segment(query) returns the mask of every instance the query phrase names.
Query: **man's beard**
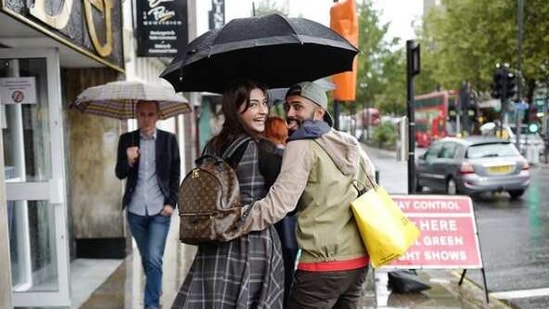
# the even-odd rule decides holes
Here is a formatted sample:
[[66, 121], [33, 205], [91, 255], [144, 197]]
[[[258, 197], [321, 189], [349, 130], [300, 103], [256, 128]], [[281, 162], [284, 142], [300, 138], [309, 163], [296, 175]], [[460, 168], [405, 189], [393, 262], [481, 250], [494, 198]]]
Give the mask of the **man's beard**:
[[286, 120], [288, 128], [288, 131], [291, 133], [295, 131], [300, 128], [301, 123], [299, 120], [294, 118], [291, 118]]

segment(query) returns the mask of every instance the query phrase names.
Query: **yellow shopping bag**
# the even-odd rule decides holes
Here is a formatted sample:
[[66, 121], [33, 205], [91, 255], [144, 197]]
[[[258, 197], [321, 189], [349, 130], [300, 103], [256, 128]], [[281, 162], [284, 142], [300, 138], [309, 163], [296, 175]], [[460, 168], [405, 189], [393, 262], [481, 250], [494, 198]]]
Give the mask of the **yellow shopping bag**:
[[389, 263], [405, 253], [412, 244], [418, 239], [420, 232], [416, 225], [410, 221], [388, 194], [385, 189], [375, 184], [374, 188], [361, 195], [350, 204], [363, 241], [369, 254], [371, 265], [375, 268], [385, 265]]

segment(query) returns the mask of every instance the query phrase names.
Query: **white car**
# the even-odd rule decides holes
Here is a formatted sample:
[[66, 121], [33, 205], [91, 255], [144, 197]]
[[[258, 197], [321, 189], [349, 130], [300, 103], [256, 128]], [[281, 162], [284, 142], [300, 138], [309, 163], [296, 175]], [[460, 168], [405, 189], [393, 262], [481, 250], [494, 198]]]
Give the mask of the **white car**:
[[[529, 132], [527, 125], [522, 124], [520, 134], [519, 150], [522, 155], [525, 155], [528, 146], [534, 147], [538, 151], [540, 155], [544, 153], [544, 142], [541, 136], [537, 132], [535, 133]], [[500, 128], [496, 124], [489, 122], [480, 127], [482, 135], [487, 136], [495, 136], [507, 139], [513, 144], [516, 145], [516, 126], [513, 124], [507, 125], [503, 125], [503, 132], [499, 132]]]
[[[524, 155], [526, 152], [526, 147], [531, 146], [537, 149], [540, 155], [544, 154], [544, 149], [545, 145], [543, 140], [539, 133], [533, 133], [528, 131], [528, 127], [525, 125], [521, 125], [519, 148], [520, 152]], [[509, 132], [509, 138], [510, 142], [516, 145], [516, 126], [511, 124], [508, 128]]]

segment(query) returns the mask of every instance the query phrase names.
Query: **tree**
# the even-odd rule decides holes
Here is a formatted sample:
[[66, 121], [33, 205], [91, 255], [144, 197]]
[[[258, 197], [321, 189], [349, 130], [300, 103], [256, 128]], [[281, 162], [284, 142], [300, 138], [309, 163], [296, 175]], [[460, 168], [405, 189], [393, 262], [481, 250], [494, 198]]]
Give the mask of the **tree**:
[[278, 7], [276, 1], [272, 0], [261, 0], [258, 4], [256, 8], [255, 5], [255, 1], [254, 4], [255, 12], [251, 12], [256, 16], [261, 16], [273, 13], [279, 13], [286, 16], [288, 15], [288, 9], [286, 6]]
[[[442, 0], [443, 7], [432, 10], [424, 19], [424, 30], [422, 38], [430, 48], [428, 58], [423, 57], [421, 62], [436, 59], [436, 64], [432, 66], [434, 79], [443, 87], [449, 89], [457, 89], [462, 81], [466, 80], [470, 82], [474, 89], [488, 91], [490, 86], [492, 74], [496, 63], [509, 63], [512, 68], [517, 68], [518, 60], [517, 47], [518, 43], [517, 0]], [[545, 0], [529, 0], [524, 2], [524, 28], [522, 73], [525, 87], [523, 93], [531, 102], [536, 80], [543, 80], [543, 72], [540, 67], [547, 58], [547, 51], [549, 47], [549, 7]]]
[[366, 0], [357, 5], [357, 12], [359, 15], [359, 48], [361, 52], [358, 57], [357, 99], [357, 103], [363, 106], [375, 106], [380, 108], [382, 112], [387, 113], [399, 112], [401, 108], [396, 107], [400, 105], [404, 106], [405, 98], [405, 84], [400, 82], [405, 71], [401, 71], [402, 59], [401, 51], [392, 51], [399, 42], [397, 38], [387, 43], [384, 39], [388, 31], [389, 24], [381, 24], [378, 16], [379, 12], [373, 9], [371, 0]]

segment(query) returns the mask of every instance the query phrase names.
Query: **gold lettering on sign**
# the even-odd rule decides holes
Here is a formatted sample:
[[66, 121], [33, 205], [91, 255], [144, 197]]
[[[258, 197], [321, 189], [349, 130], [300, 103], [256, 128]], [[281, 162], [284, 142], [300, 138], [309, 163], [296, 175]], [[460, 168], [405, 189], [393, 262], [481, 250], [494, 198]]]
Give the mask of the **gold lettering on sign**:
[[30, 8], [30, 14], [50, 26], [59, 30], [63, 29], [67, 24], [70, 17], [70, 13], [72, 9], [73, 0], [65, 0], [62, 7], [60, 11], [57, 15], [50, 15], [46, 12], [45, 8], [46, 0], [35, 0], [34, 6]]
[[[100, 56], [105, 57], [111, 54], [113, 48], [112, 29], [112, 14], [113, 5], [112, 0], [84, 0], [84, 6], [87, 26], [88, 26], [90, 38], [95, 49]], [[93, 20], [93, 10], [92, 6], [97, 10], [104, 15], [106, 41], [104, 45], [101, 45], [100, 41], [99, 41]]]

